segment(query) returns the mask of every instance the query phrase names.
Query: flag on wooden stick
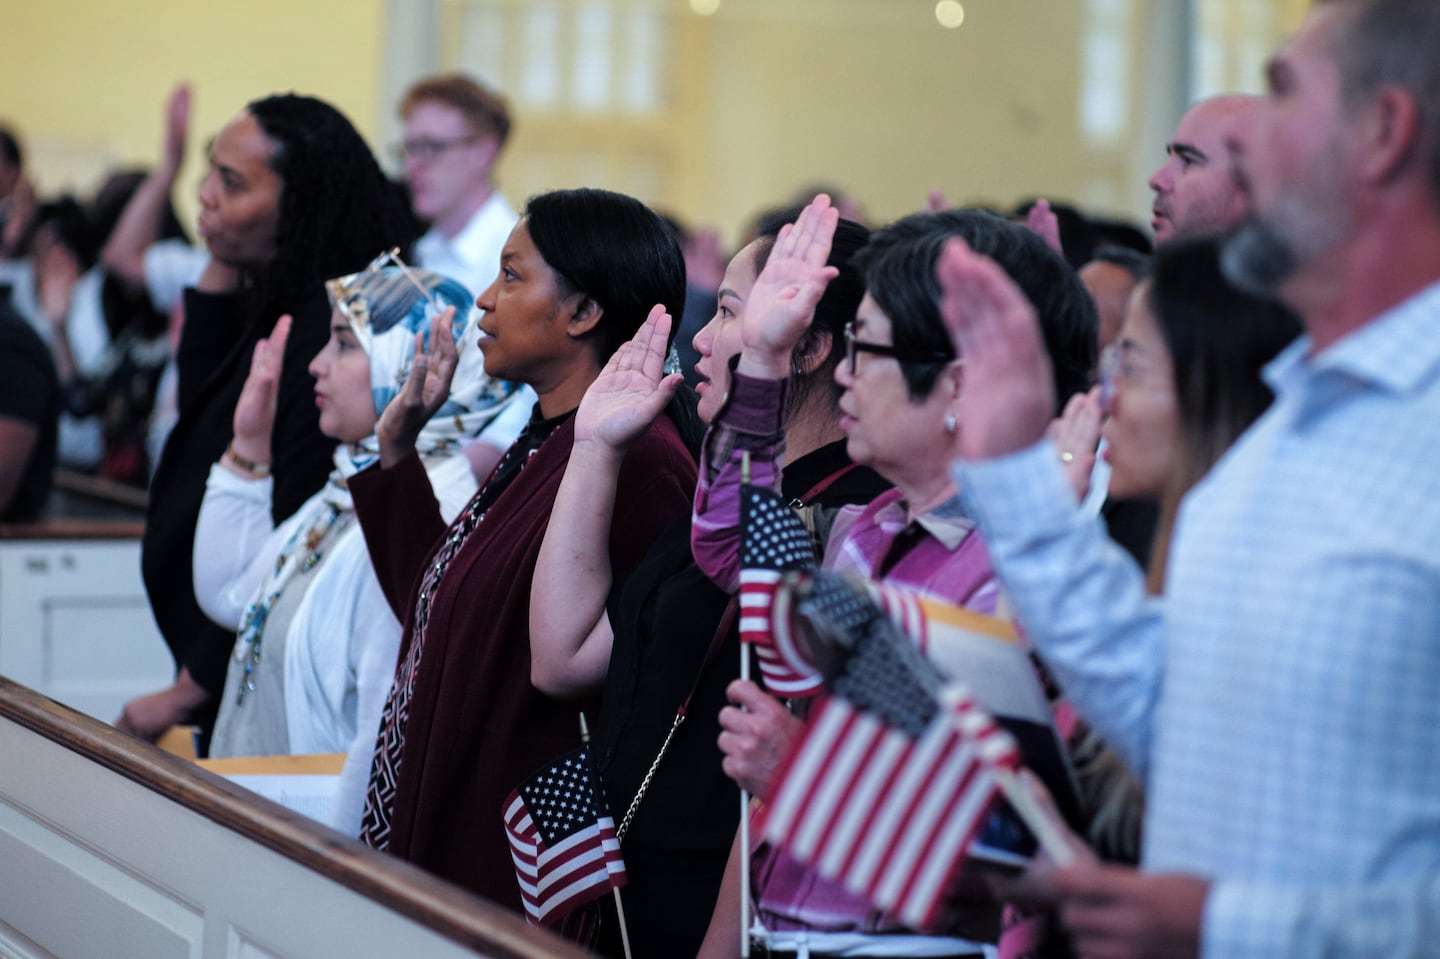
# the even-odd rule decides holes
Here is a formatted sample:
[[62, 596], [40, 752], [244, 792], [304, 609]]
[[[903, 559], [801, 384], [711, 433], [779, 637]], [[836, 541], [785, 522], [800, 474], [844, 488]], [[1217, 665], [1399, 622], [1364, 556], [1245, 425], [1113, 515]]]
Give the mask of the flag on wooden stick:
[[779, 697], [801, 697], [816, 695], [823, 684], [819, 673], [806, 666], [802, 655], [783, 646], [791, 641], [789, 632], [772, 629], [774, 597], [785, 572], [816, 567], [815, 548], [809, 531], [780, 495], [771, 489], [744, 484], [740, 488], [741, 555], [739, 632], [741, 640], [754, 646], [765, 687]]
[[797, 610], [819, 634], [831, 634], [830, 650], [843, 649], [844, 657], [826, 668], [832, 695], [812, 716], [805, 735], [783, 769], [769, 805], [764, 829], [768, 838], [914, 929], [932, 929], [942, 924], [944, 893], [1001, 792], [997, 777], [1012, 772], [1021, 762], [1017, 745], [958, 683], [948, 682], [864, 590], [832, 574], [818, 573], [795, 602]]

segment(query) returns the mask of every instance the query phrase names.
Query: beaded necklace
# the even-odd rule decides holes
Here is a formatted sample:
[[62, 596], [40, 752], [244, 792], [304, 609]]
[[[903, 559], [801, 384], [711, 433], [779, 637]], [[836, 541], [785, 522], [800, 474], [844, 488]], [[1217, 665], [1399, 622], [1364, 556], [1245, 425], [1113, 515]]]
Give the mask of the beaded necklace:
[[321, 546], [339, 518], [347, 510], [333, 502], [326, 501], [324, 508], [309, 525], [298, 528], [278, 555], [274, 568], [258, 599], [247, 607], [241, 620], [235, 652], [236, 662], [244, 664], [236, 702], [237, 706], [243, 706], [248, 693], [255, 689], [253, 674], [260, 661], [264, 630], [271, 610], [285, 589], [297, 575], [311, 570], [324, 558]]

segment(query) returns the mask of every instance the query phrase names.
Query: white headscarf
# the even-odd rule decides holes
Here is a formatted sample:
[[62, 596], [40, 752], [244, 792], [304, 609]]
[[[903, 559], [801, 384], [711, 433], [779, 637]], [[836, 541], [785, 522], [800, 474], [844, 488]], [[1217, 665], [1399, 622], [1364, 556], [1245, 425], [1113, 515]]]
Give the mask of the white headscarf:
[[[429, 271], [400, 266], [374, 266], [362, 272], [326, 282], [331, 303], [348, 321], [371, 364], [371, 388], [378, 417], [403, 386], [413, 360], [415, 333], [423, 333], [427, 346], [432, 319], [450, 305], [455, 307], [452, 329], [460, 357], [446, 402], [422, 430], [416, 446], [422, 458], [441, 452], [453, 452], [461, 439], [475, 436], [509, 405], [505, 401], [514, 395], [518, 385], [489, 377], [484, 370], [483, 354], [478, 345], [478, 314], [469, 291], [458, 282]], [[335, 462], [341, 480], [370, 465], [378, 456], [378, 441], [374, 433], [357, 443], [343, 444], [336, 449]]]

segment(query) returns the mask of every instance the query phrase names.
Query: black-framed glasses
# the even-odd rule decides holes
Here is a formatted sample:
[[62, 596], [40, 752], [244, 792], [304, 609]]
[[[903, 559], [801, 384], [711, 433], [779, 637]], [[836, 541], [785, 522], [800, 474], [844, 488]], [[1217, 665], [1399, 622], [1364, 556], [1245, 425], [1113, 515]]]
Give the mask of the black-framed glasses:
[[893, 346], [867, 342], [856, 339], [853, 321], [844, 327], [845, 359], [848, 371], [853, 376], [857, 371], [857, 355], [862, 352], [891, 357], [902, 363], [909, 362], [916, 363], [927, 362], [948, 363], [954, 360], [954, 356], [938, 351], [912, 351], [900, 350]]
[[422, 162], [431, 162], [444, 153], [454, 148], [470, 144], [480, 139], [479, 133], [451, 139], [419, 138], [406, 140], [393, 147], [398, 159], [413, 158]]

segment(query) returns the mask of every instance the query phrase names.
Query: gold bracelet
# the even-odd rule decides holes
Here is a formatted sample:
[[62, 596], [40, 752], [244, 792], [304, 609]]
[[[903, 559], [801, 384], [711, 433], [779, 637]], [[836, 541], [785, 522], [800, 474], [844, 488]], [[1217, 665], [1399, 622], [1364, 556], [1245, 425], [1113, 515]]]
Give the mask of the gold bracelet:
[[225, 453], [232, 465], [252, 476], [258, 478], [263, 478], [271, 475], [271, 464], [267, 462], [258, 462], [250, 460], [241, 456], [235, 451], [232, 440]]

